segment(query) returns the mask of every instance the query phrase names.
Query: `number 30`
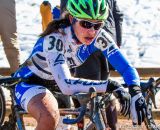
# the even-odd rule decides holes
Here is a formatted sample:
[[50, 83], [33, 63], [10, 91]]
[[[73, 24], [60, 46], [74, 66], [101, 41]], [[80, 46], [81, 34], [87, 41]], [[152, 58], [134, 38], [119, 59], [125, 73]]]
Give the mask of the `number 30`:
[[51, 46], [47, 48], [49, 49], [47, 50], [51, 50], [55, 48], [56, 48], [57, 51], [62, 51], [63, 47], [63, 43], [62, 40], [58, 39], [57, 40], [54, 36], [50, 36], [49, 38], [49, 42]]

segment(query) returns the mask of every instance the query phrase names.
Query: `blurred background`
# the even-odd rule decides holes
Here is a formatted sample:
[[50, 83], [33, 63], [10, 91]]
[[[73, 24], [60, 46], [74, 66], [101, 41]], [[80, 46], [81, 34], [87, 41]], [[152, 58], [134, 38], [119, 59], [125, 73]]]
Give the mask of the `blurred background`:
[[[127, 56], [131, 63], [136, 67], [160, 67], [160, 5], [160, 0], [117, 0], [119, 6], [124, 15], [123, 28], [123, 36], [122, 41], [123, 41], [121, 49], [123, 53]], [[29, 55], [37, 39], [39, 34], [42, 32], [40, 11], [40, 4], [44, 1], [42, 0], [33, 0], [35, 1], [27, 0], [16, 0], [16, 5], [18, 36], [18, 41], [20, 45], [21, 53], [21, 63], [25, 62], [24, 61]], [[9, 65], [4, 53], [1, 42], [0, 45], [0, 67], [9, 67]], [[58, 0], [48, 0], [52, 5], [52, 7], [59, 5], [60, 1]]]

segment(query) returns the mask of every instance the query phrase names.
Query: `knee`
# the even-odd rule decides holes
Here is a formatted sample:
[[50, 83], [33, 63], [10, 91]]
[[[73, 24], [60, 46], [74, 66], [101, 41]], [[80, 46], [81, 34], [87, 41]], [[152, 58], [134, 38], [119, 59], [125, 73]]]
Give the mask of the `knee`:
[[36, 96], [34, 96], [28, 104], [28, 112], [36, 119], [37, 123], [37, 130], [51, 130], [56, 129], [56, 127], [58, 124], [60, 116], [58, 108], [58, 104], [56, 100], [53, 96], [52, 94], [47, 93], [44, 93], [40, 94]]
[[43, 125], [44, 128], [48, 130], [55, 128], [54, 129], [57, 127], [59, 121], [60, 115], [58, 110], [56, 111], [48, 112], [48, 111], [41, 113], [40, 114], [39, 119], [38, 117], [37, 122], [40, 126], [40, 124]]

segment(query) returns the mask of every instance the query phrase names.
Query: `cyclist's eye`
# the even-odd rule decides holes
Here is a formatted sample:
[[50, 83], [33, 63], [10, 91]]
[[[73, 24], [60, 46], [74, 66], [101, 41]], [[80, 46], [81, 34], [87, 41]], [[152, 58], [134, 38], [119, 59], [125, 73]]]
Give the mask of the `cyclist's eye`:
[[94, 25], [93, 24], [87, 21], [81, 21], [79, 22], [82, 27], [85, 28], [89, 29], [90, 28]]
[[99, 30], [102, 26], [104, 24], [101, 23], [97, 23], [99, 24], [94, 24], [94, 28], [95, 30]]
[[94, 27], [94, 30], [98, 30], [102, 27], [103, 23], [102, 22], [100, 23], [95, 23], [95, 24], [88, 21], [82, 20], [80, 21], [79, 22], [81, 26], [82, 27], [88, 29], [89, 29], [93, 27]]

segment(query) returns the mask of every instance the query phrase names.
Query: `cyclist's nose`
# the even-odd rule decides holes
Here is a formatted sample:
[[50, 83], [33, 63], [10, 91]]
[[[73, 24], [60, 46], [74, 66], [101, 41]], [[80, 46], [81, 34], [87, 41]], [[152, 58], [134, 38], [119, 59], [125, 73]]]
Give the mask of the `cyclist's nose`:
[[94, 27], [93, 26], [89, 29], [95, 31]]
[[93, 28], [95, 27], [92, 27], [88, 29], [88, 33], [91, 35], [97, 34], [96, 33], [97, 31]]

